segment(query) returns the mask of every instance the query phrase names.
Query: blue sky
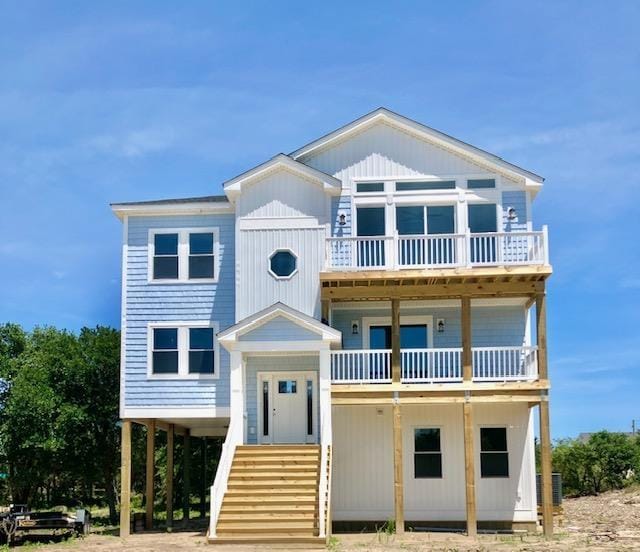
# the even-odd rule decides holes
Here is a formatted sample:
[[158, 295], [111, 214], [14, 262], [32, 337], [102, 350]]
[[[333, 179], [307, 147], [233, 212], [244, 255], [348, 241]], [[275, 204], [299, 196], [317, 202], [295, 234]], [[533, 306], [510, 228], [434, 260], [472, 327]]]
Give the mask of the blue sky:
[[552, 430], [555, 438], [601, 428], [628, 430], [632, 417], [640, 418], [640, 261], [638, 204], [640, 200], [640, 2], [626, 2], [316, 2], [62, 2], [0, 2], [0, 287], [0, 321], [15, 321], [27, 327], [45, 323], [76, 330], [84, 325], [119, 324], [121, 225], [109, 211], [108, 202], [220, 193], [220, 183], [280, 152], [287, 152], [381, 105], [465, 140], [547, 177], [546, 186], [533, 207], [536, 225], [549, 224], [555, 273], [549, 284], [550, 363], [553, 381]]

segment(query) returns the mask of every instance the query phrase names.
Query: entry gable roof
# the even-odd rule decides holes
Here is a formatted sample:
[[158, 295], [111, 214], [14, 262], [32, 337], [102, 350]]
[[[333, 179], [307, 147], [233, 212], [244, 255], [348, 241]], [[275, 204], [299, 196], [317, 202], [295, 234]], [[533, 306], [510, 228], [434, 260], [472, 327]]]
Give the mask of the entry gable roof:
[[491, 167], [524, 181], [525, 185], [537, 189], [541, 187], [544, 181], [544, 177], [508, 162], [498, 156], [469, 144], [428, 126], [403, 116], [388, 109], [381, 107], [328, 134], [305, 145], [289, 154], [291, 158], [302, 161], [317, 152], [323, 150], [349, 138], [375, 123], [385, 123], [405, 131], [469, 159], [479, 164]]
[[223, 331], [218, 334], [218, 341], [224, 345], [235, 342], [240, 335], [247, 333], [257, 328], [278, 317], [282, 317], [303, 328], [319, 335], [322, 340], [326, 341], [339, 343], [341, 340], [341, 332], [321, 322], [316, 319], [286, 305], [280, 302], [278, 302], [250, 316]]
[[332, 195], [339, 195], [342, 184], [340, 180], [332, 176], [299, 162], [284, 154], [279, 154], [269, 160], [255, 167], [224, 183], [223, 185], [225, 192], [232, 202], [242, 191], [242, 187], [263, 177], [267, 174], [279, 169], [288, 171], [318, 184], [322, 186], [324, 190]]

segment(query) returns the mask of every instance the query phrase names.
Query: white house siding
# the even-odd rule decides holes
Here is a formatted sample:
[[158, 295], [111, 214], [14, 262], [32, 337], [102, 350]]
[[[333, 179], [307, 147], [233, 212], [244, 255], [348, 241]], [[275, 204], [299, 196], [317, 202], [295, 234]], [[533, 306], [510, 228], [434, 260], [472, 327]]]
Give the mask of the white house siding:
[[[220, 346], [219, 380], [147, 379], [147, 325], [152, 322], [169, 321], [218, 321], [220, 331], [233, 324], [235, 319], [234, 274], [234, 214], [222, 215], [130, 217], [128, 223], [128, 250], [126, 280], [126, 311], [125, 346], [126, 352], [125, 375], [125, 407], [209, 406], [214, 407], [229, 407], [229, 354]], [[149, 229], [170, 228], [193, 228], [197, 227], [217, 227], [219, 231], [219, 279], [217, 284], [152, 284], [147, 281]]]
[[326, 223], [329, 212], [329, 199], [323, 190], [321, 185], [301, 177], [286, 170], [277, 170], [243, 189], [237, 201], [236, 210], [238, 218], [299, 217], [315, 217], [318, 223]]
[[[464, 457], [462, 405], [413, 405], [402, 407], [403, 425], [403, 455], [405, 518], [409, 521], [464, 521], [466, 515], [465, 506]], [[361, 406], [339, 406], [333, 408], [333, 436], [334, 450], [332, 500], [333, 519], [337, 521], [383, 521], [393, 517], [393, 445], [391, 407]], [[473, 405], [478, 519], [482, 521], [532, 521], [536, 519], [535, 489], [535, 473], [532, 418], [526, 405]], [[479, 428], [486, 425], [506, 426], [509, 454], [510, 477], [503, 479], [481, 479], [480, 474]], [[413, 430], [419, 427], [441, 427], [441, 445], [443, 456], [443, 479], [414, 479], [413, 474]]]
[[[526, 321], [527, 317], [524, 306], [473, 306], [471, 310], [472, 316], [472, 347], [504, 346], [521, 346], [525, 343]], [[433, 316], [433, 326], [437, 324], [437, 319], [443, 319], [446, 324], [442, 333], [433, 328], [433, 343], [429, 343], [430, 347], [442, 348], [461, 347], [461, 313], [458, 307], [419, 307], [413, 308], [402, 306], [401, 316]], [[342, 332], [344, 349], [358, 349], [363, 347], [363, 326], [362, 319], [366, 317], [391, 317], [390, 308], [376, 308], [374, 309], [337, 309], [332, 312], [332, 326]], [[352, 321], [358, 321], [360, 329], [358, 334], [352, 334]]]
[[[324, 264], [326, 227], [276, 229], [239, 230], [239, 252], [237, 314], [238, 321], [279, 301], [308, 315], [319, 318], [319, 274]], [[291, 249], [297, 257], [297, 271], [290, 279], [277, 279], [269, 271], [269, 256], [278, 249]]]
[[[258, 419], [257, 408], [258, 401], [257, 376], [258, 372], [269, 372], [312, 371], [317, 373], [319, 369], [319, 355], [309, 355], [265, 356], [248, 356], [245, 363], [245, 387], [246, 399], [247, 431], [246, 444], [257, 444]], [[319, 411], [319, 402], [316, 396], [316, 420], [320, 420]]]

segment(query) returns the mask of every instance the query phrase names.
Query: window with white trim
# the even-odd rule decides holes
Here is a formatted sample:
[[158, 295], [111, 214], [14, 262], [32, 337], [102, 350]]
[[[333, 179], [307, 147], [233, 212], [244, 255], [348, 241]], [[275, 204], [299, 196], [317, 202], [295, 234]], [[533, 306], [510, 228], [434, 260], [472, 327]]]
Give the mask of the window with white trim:
[[149, 281], [160, 283], [191, 282], [216, 282], [218, 277], [218, 228], [191, 228], [189, 229], [150, 229], [149, 234]]
[[178, 378], [197, 379], [217, 378], [219, 374], [219, 348], [216, 336], [218, 329], [217, 322], [161, 322], [149, 324], [148, 331], [149, 349], [147, 374], [151, 378], [163, 378], [174, 379]]

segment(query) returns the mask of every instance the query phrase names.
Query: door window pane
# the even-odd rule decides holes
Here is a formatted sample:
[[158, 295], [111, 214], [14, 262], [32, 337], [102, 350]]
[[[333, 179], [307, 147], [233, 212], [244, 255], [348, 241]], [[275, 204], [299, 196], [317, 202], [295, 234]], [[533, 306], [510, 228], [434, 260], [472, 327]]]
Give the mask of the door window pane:
[[306, 380], [307, 402], [307, 435], [313, 435], [313, 384], [312, 380]]
[[357, 210], [357, 232], [358, 236], [385, 236], [385, 207], [359, 207]]
[[369, 329], [370, 349], [391, 349], [391, 326], [371, 326]]
[[396, 207], [396, 225], [399, 235], [422, 235], [425, 233], [424, 222], [424, 206], [403, 206], [401, 207]]
[[281, 394], [293, 394], [297, 393], [297, 380], [279, 380], [278, 383], [278, 392]]
[[470, 204], [468, 207], [469, 228], [472, 233], [497, 232], [496, 204]]
[[262, 381], [262, 409], [263, 431], [263, 436], [269, 436], [269, 385], [268, 381]]
[[406, 349], [427, 348], [427, 326], [423, 324], [421, 325], [401, 325], [400, 330], [400, 343], [401, 349]]

